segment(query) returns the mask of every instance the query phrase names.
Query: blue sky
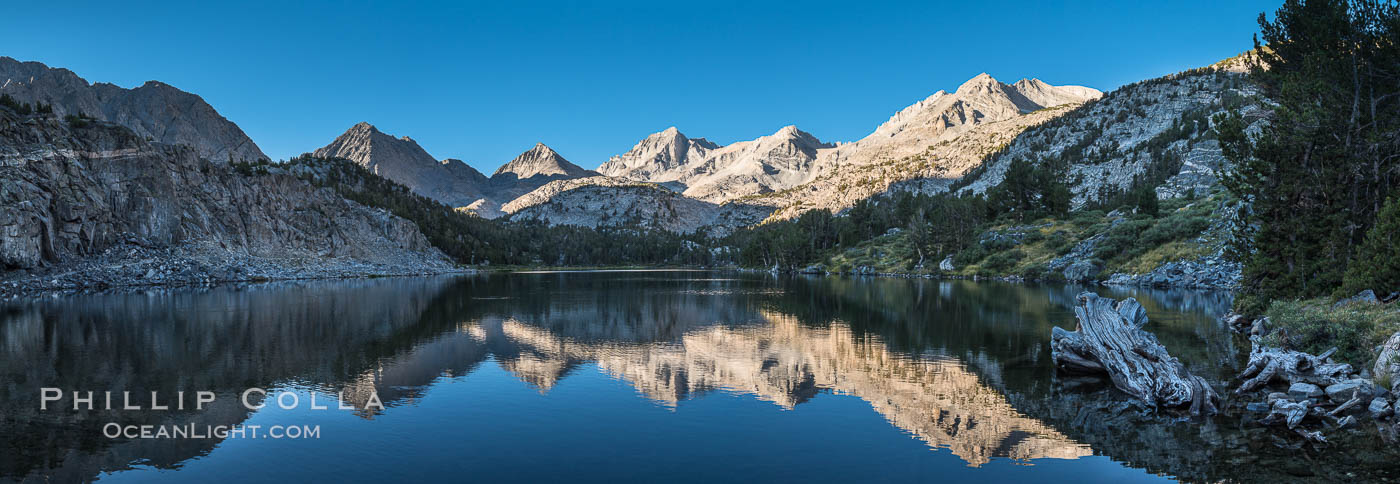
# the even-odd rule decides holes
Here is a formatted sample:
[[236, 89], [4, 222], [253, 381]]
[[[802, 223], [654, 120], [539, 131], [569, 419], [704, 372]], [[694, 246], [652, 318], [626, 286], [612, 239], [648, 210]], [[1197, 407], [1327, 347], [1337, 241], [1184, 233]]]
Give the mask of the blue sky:
[[1208, 64], [1250, 48], [1259, 12], [1273, 12], [1282, 1], [1175, 1], [1166, 6], [1145, 2], [856, 2], [834, 3], [763, 2], [643, 3], [274, 2], [221, 5], [206, 2], [9, 2], [0, 22], [0, 55], [65, 67], [88, 79], [132, 87], [154, 78], [200, 95], [240, 126], [272, 157], [282, 159], [322, 146], [356, 122], [367, 121], [396, 136], [410, 135], [437, 158], [460, 158], [487, 173], [540, 141], [582, 166], [592, 169], [648, 134], [675, 125], [685, 134], [724, 143], [759, 137], [792, 123], [828, 142], [860, 139], [899, 109], [984, 71], [1007, 83], [1033, 76], [1050, 83], [1087, 85], [1107, 91], [1124, 84]]

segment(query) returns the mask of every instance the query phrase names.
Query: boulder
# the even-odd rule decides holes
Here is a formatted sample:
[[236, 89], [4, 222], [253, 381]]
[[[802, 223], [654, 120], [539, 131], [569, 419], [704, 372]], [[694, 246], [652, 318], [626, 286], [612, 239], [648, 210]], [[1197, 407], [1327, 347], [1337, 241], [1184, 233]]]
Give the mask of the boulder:
[[1222, 317], [1222, 321], [1233, 331], [1238, 332], [1243, 332], [1251, 327], [1251, 321], [1245, 316], [1237, 313], [1231, 312]]
[[1323, 390], [1316, 385], [1308, 383], [1293, 383], [1289, 388], [1287, 394], [1290, 399], [1296, 401], [1319, 398], [1324, 395]]
[[1380, 301], [1373, 290], [1367, 289], [1352, 297], [1341, 300], [1334, 304], [1334, 307], [1339, 307], [1352, 304], [1366, 304], [1373, 305], [1380, 304]]
[[1270, 320], [1268, 317], [1256, 319], [1251, 326], [1249, 334], [1252, 336], [1265, 336], [1268, 332], [1268, 328]]
[[1393, 415], [1393, 409], [1389, 401], [1383, 398], [1378, 397], [1373, 399], [1372, 399], [1368, 407], [1368, 411], [1372, 418], [1377, 419], [1383, 419]]
[[1400, 331], [1390, 337], [1386, 342], [1382, 344], [1378, 352], [1378, 357], [1372, 372], [1373, 378], [1382, 381], [1388, 380], [1391, 386], [1390, 390], [1394, 390], [1400, 383]]
[[948, 256], [940, 262], [938, 267], [940, 271], [952, 271], [956, 269], [953, 263], [953, 256]]
[[1352, 399], [1354, 395], [1364, 401], [1369, 401], [1374, 396], [1375, 392], [1374, 384], [1368, 380], [1362, 379], [1352, 379], [1327, 386], [1325, 390], [1328, 397], [1333, 403], [1340, 404]]
[[1072, 282], [1084, 282], [1089, 281], [1098, 276], [1102, 270], [1102, 266], [1091, 261], [1081, 260], [1073, 263], [1066, 267], [1062, 273], [1066, 280]]

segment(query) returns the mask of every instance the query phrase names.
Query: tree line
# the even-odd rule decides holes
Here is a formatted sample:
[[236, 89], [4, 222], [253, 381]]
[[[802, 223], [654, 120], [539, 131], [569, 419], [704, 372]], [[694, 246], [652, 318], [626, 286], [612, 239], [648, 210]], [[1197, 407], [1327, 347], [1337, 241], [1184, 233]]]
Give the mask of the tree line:
[[1238, 216], [1233, 254], [1244, 263], [1244, 281], [1237, 309], [1257, 313], [1274, 300], [1335, 296], [1372, 288], [1382, 295], [1400, 289], [1397, 251], [1400, 247], [1400, 211], [1396, 185], [1400, 185], [1400, 10], [1394, 1], [1360, 0], [1287, 0], [1270, 22], [1263, 13], [1258, 19], [1262, 35], [1256, 35], [1252, 75], [1267, 97], [1277, 102], [1266, 125], [1255, 135], [1245, 130], [1251, 123], [1236, 111], [1217, 116], [1216, 123], [1222, 146], [1235, 169], [1224, 180], [1226, 188], [1248, 205]]

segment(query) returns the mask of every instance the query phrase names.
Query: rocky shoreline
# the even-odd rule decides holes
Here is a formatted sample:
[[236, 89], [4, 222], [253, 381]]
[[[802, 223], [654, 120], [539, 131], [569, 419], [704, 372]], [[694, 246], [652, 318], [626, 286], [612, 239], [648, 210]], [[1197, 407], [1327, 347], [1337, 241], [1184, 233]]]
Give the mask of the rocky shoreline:
[[802, 269], [789, 271], [741, 267], [736, 269], [745, 272], [758, 272], [832, 276], [836, 275], [953, 280], [993, 281], [1020, 283], [1031, 282], [1052, 282], [1122, 287], [1132, 287], [1162, 289], [1184, 289], [1218, 291], [1232, 291], [1237, 288], [1240, 277], [1240, 265], [1216, 256], [1194, 261], [1170, 262], [1146, 274], [1131, 274], [1115, 273], [1105, 280], [1055, 280], [1028, 278], [1015, 275], [998, 276], [958, 275], [934, 273], [880, 272], [864, 266], [848, 272], [832, 272], [818, 266], [810, 266]]
[[146, 289], [154, 287], [205, 287], [219, 284], [297, 280], [343, 279], [478, 273], [476, 269], [460, 267], [437, 257], [405, 257], [400, 260], [369, 262], [350, 258], [280, 259], [237, 254], [226, 251], [217, 251], [195, 244], [164, 248], [151, 248], [125, 243], [110, 248], [95, 256], [36, 270], [18, 270], [0, 274], [0, 301], [88, 293]]

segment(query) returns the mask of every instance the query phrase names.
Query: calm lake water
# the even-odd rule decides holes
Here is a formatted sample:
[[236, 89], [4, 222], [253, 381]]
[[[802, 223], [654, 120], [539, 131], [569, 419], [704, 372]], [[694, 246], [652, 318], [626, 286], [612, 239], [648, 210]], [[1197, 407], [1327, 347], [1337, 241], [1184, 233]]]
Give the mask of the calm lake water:
[[[1047, 345], [1053, 325], [1073, 326], [1072, 303], [1083, 287], [899, 279], [779, 277], [721, 272], [648, 271], [501, 274], [457, 277], [288, 283], [44, 299], [0, 308], [0, 480], [211, 481], [401, 480], [500, 481], [867, 481], [1098, 482], [1326, 479], [1386, 475], [1398, 456], [1385, 451], [1339, 452], [1292, 449], [1238, 416], [1185, 421], [1141, 409], [1099, 380], [1056, 377]], [[1138, 298], [1150, 313], [1150, 330], [1193, 371], [1223, 385], [1243, 364], [1242, 344], [1216, 322], [1231, 300], [1219, 293], [1090, 289], [1103, 295]], [[108, 424], [204, 428], [220, 426], [320, 428], [315, 438], [107, 438]], [[157, 404], [201, 390], [215, 391], [216, 400], [200, 410], [150, 410], [149, 393], [158, 392]], [[239, 400], [246, 388], [267, 389], [266, 407], [250, 411]], [[72, 391], [95, 391], [98, 409], [73, 411]], [[61, 387], [64, 398], [41, 411], [42, 388]], [[118, 394], [113, 410], [101, 409], [104, 390]], [[142, 410], [120, 409], [123, 390]]]

